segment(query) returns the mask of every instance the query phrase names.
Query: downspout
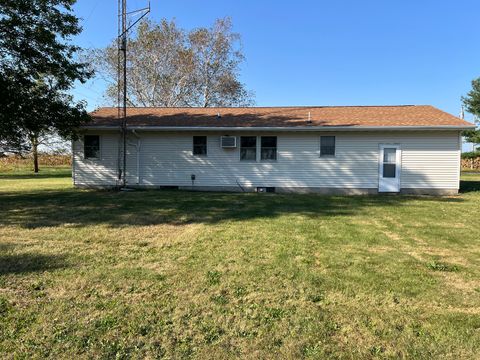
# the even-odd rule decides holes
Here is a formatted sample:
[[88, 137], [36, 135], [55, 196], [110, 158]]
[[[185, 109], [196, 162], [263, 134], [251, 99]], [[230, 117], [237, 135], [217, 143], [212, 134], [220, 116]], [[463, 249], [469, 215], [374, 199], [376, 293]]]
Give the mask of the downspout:
[[141, 139], [138, 133], [133, 128], [132, 133], [136, 136], [137, 140], [136, 149], [137, 162], [136, 160], [137, 174], [137, 185], [141, 184], [140, 183], [140, 159], [141, 143]]
[[116, 181], [117, 187], [121, 188], [121, 184], [123, 176], [122, 156], [122, 132], [120, 132], [117, 149], [118, 149], [117, 154], [118, 155], [117, 160], [117, 179]]

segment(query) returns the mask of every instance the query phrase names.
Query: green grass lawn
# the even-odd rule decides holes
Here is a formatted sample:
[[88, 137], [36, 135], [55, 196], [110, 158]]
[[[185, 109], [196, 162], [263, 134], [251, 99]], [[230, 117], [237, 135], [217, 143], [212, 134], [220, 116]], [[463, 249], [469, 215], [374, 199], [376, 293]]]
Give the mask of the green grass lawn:
[[360, 359], [380, 358], [471, 359], [480, 357], [480, 174], [467, 174], [462, 185], [464, 192], [458, 197], [364, 196], [351, 197], [299, 195], [198, 193], [167, 191], [105, 192], [72, 189], [68, 169], [46, 169], [37, 177], [24, 172], [0, 174], [0, 358], [193, 358], [204, 359], [327, 358]]

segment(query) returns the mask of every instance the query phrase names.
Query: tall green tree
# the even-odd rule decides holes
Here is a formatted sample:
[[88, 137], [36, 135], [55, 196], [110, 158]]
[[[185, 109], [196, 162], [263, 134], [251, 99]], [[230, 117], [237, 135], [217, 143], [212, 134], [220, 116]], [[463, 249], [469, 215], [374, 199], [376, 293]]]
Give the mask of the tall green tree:
[[[480, 78], [478, 78], [473, 80], [471, 84], [472, 88], [465, 97], [462, 97], [462, 101], [464, 105], [466, 110], [470, 113], [474, 115], [475, 119], [480, 119]], [[467, 141], [472, 143], [476, 145], [480, 143], [480, 129], [470, 130], [464, 132], [463, 135]], [[476, 120], [477, 125], [478, 124], [478, 120]]]
[[34, 170], [38, 172], [37, 149], [40, 138], [46, 134], [55, 133], [67, 138], [74, 137], [78, 127], [88, 121], [89, 117], [82, 102], [76, 103], [68, 93], [75, 81], [85, 82], [92, 74], [87, 65], [75, 59], [79, 48], [71, 44], [71, 38], [81, 32], [79, 20], [73, 13], [73, 6], [76, 0], [0, 0], [0, 109], [0, 148], [19, 151], [28, 148], [34, 153]]

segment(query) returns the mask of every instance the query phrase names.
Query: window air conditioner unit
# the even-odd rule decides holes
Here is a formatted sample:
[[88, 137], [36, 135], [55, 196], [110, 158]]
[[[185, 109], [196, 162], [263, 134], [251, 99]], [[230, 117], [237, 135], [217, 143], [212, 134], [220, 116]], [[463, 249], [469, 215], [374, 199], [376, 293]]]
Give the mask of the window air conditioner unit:
[[221, 136], [221, 147], [224, 148], [236, 148], [236, 137], [234, 136]]

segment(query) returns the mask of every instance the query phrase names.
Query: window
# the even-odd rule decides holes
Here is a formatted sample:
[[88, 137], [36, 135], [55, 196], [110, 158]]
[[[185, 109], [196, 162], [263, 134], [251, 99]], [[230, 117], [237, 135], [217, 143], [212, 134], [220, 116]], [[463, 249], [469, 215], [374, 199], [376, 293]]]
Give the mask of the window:
[[384, 148], [383, 170], [383, 177], [386, 178], [395, 178], [396, 176], [396, 148]]
[[276, 160], [277, 156], [277, 137], [275, 136], [262, 136], [261, 139], [261, 160]]
[[206, 156], [207, 154], [207, 136], [193, 136], [193, 155], [202, 156]]
[[91, 158], [95, 159], [100, 157], [100, 139], [98, 135], [85, 135], [84, 138], [84, 155], [85, 159], [89, 159]]
[[335, 136], [321, 136], [320, 139], [320, 156], [335, 156]]
[[245, 161], [256, 161], [256, 136], [242, 136], [240, 142], [240, 160]]

